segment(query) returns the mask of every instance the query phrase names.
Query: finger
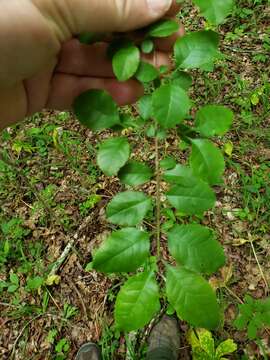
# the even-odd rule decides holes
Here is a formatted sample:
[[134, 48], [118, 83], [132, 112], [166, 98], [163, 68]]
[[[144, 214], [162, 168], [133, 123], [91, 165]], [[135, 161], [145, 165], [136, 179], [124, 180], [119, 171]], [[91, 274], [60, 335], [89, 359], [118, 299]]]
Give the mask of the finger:
[[[108, 45], [104, 43], [100, 43], [89, 45], [80, 44], [79, 40], [71, 40], [63, 46], [59, 61], [57, 68], [57, 72], [76, 75], [79, 76], [84, 76], [108, 78], [112, 78], [114, 77], [111, 60], [108, 59], [107, 52]], [[161, 52], [155, 52], [148, 56], [142, 55], [142, 59], [154, 65], [158, 68], [162, 65], [170, 66], [171, 62], [168, 54]]]
[[80, 77], [64, 74], [56, 74], [53, 79], [50, 94], [47, 105], [48, 108], [60, 110], [66, 110], [71, 109], [75, 99], [82, 93], [91, 89], [99, 89], [108, 91], [116, 102], [120, 105], [124, 105], [133, 103], [137, 101], [137, 99], [143, 95], [143, 88], [136, 80], [130, 80], [124, 83], [120, 83], [114, 79], [108, 79], [85, 77]]
[[[63, 27], [68, 26], [73, 34], [88, 32], [124, 32], [143, 27], [151, 23], [164, 16], [171, 7], [174, 0], [113, 0], [70, 0], [68, 1], [60, 1], [52, 2], [51, 7], [51, 13], [55, 14], [55, 19], [59, 28], [63, 30]], [[59, 16], [59, 14], [65, 14], [63, 25], [63, 16]]]
[[[179, 21], [179, 29], [176, 33], [171, 36], [164, 38], [155, 38], [154, 41], [156, 50], [167, 52], [171, 52], [175, 43], [178, 38], [184, 36], [185, 32], [185, 29], [183, 25]], [[120, 34], [121, 37], [128, 40], [135, 42], [135, 44], [139, 45], [144, 41], [146, 33], [146, 29], [141, 29], [136, 31], [122, 35]], [[105, 38], [104, 39], [105, 42], [109, 43], [116, 38], [111, 34], [107, 34]], [[175, 17], [170, 19], [176, 21]]]
[[166, 16], [173, 17], [175, 17], [179, 12], [181, 8], [181, 5], [179, 4], [177, 4], [176, 0], [174, 0], [171, 5], [170, 9], [167, 11]]

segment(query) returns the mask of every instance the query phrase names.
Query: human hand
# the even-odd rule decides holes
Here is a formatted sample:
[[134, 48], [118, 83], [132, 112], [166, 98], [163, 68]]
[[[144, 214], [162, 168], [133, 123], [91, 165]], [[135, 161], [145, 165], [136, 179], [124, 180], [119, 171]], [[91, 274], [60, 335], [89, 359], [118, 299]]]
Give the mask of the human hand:
[[[142, 94], [143, 89], [137, 81], [133, 80], [121, 83], [114, 78], [111, 63], [106, 56], [107, 43], [98, 43], [91, 45], [83, 45], [75, 38], [78, 34], [86, 32], [100, 32], [105, 33], [126, 32], [143, 27], [163, 16], [173, 17], [180, 9], [174, 0], [161, 0], [161, 6], [150, 9], [150, 3], [155, 4], [154, 0], [64, 0], [60, 1], [44, 0], [10, 0], [0, 4], [0, 123], [0, 129], [8, 125], [45, 108], [64, 110], [70, 109], [74, 100], [80, 93], [93, 88], [107, 90], [120, 105], [135, 102]], [[156, 51], [152, 54], [146, 56], [146, 60], [157, 66], [170, 64], [170, 52], [177, 36], [183, 35], [183, 28], [180, 26], [179, 33], [167, 39], [156, 40]]]

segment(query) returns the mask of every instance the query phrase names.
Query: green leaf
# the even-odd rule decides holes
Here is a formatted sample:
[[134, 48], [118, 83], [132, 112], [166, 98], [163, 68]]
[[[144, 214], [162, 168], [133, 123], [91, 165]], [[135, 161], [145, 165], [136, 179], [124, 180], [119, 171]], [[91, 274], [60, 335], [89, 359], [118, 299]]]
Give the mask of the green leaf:
[[141, 117], [145, 120], [147, 120], [151, 118], [152, 114], [152, 96], [150, 95], [145, 95], [139, 100], [138, 105], [138, 110]]
[[174, 72], [172, 76], [172, 82], [177, 85], [184, 89], [186, 91], [188, 91], [192, 84], [192, 77], [186, 72], [177, 70], [177, 71]]
[[168, 182], [174, 184], [184, 184], [188, 185], [192, 183], [194, 185], [198, 182], [198, 178], [195, 177], [193, 172], [191, 168], [178, 164], [172, 169], [168, 170], [164, 172], [163, 179]]
[[195, 4], [199, 7], [202, 14], [207, 20], [209, 22], [214, 25], [218, 25], [224, 22], [225, 18], [232, 12], [234, 4], [234, 0], [193, 0]]
[[126, 191], [116, 195], [109, 204], [106, 212], [108, 220], [114, 224], [125, 226], [134, 226], [140, 223], [146, 215], [148, 211], [152, 208], [151, 198], [147, 197], [144, 193], [140, 192], [130, 191]]
[[199, 68], [204, 70], [206, 66], [213, 63], [217, 58], [219, 54], [218, 49], [219, 39], [218, 34], [212, 31], [200, 31], [191, 33], [190, 33], [180, 38], [176, 41], [174, 49], [177, 67], [178, 66], [185, 69], [190, 69]]
[[255, 318], [253, 319], [252, 319], [249, 323], [247, 327], [247, 331], [248, 337], [251, 341], [252, 340], [256, 339], [257, 335], [258, 329]]
[[179, 86], [174, 84], [164, 84], [154, 92], [152, 96], [153, 111], [153, 115], [159, 123], [163, 128], [171, 128], [178, 124], [180, 124], [188, 113], [191, 107], [191, 103], [189, 98], [185, 91]]
[[80, 42], [80, 43], [88, 45], [102, 40], [105, 36], [104, 34], [100, 33], [99, 34], [91, 32], [87, 32], [89, 33], [84, 33], [79, 35], [78, 38], [78, 39]]
[[192, 347], [192, 351], [193, 359], [198, 360], [208, 360], [212, 359], [219, 360], [215, 358], [215, 346], [213, 337], [210, 331], [209, 331], [205, 329], [196, 329], [196, 334], [194, 330], [190, 330], [188, 334], [188, 341]]
[[17, 274], [13, 273], [11, 273], [10, 276], [10, 282], [15, 285], [19, 285], [19, 278]]
[[188, 269], [205, 274], [212, 274], [225, 264], [225, 259], [224, 250], [217, 240], [215, 240], [213, 233], [209, 228], [196, 224], [191, 224], [187, 225], [175, 225], [168, 233], [168, 242], [171, 255], [175, 258], [178, 263]]
[[190, 323], [192, 326], [205, 328], [210, 330], [218, 327], [220, 322], [220, 311], [215, 294], [208, 282], [201, 276], [193, 272], [182, 267], [178, 268], [167, 266], [167, 276], [166, 291], [169, 302], [175, 309], [180, 318]]
[[27, 289], [31, 291], [32, 290], [36, 290], [40, 288], [44, 282], [44, 279], [42, 277], [38, 276], [32, 278], [29, 278], [27, 281]]
[[150, 82], [156, 79], [159, 75], [159, 71], [152, 65], [148, 63], [141, 61], [141, 62], [135, 76], [140, 82], [145, 83]]
[[212, 189], [204, 181], [197, 179], [196, 183], [191, 180], [188, 184], [188, 179], [186, 179], [177, 185], [173, 186], [167, 194], [167, 197], [170, 204], [178, 210], [188, 215], [201, 215], [205, 211], [210, 209], [214, 207], [215, 202], [216, 198], [214, 193]]
[[234, 115], [232, 111], [224, 106], [214, 105], [208, 105], [203, 107], [198, 111], [196, 115], [195, 124], [199, 131], [203, 136], [210, 137], [216, 135], [224, 135], [228, 131], [232, 124]]
[[150, 26], [148, 33], [147, 32], [146, 36], [153, 37], [159, 37], [157, 38], [163, 37], [167, 37], [175, 33], [179, 30], [179, 24], [176, 22], [172, 20], [163, 20], [159, 21]]
[[93, 268], [106, 273], [121, 272], [133, 272], [144, 263], [149, 255], [150, 245], [149, 235], [146, 232], [138, 230], [134, 228], [127, 228], [113, 232], [108, 238], [107, 238], [99, 250], [95, 254], [93, 261]]
[[7, 289], [7, 290], [9, 293], [13, 293], [18, 289], [19, 285], [15, 284], [11, 284], [13, 285], [9, 285]]
[[160, 309], [159, 296], [159, 290], [153, 272], [145, 272], [136, 275], [128, 279], [128, 280], [122, 287], [116, 299], [115, 314], [116, 325], [119, 329], [127, 332], [140, 329], [148, 323]]
[[218, 359], [225, 355], [231, 354], [232, 353], [237, 350], [237, 346], [235, 342], [231, 339], [226, 339], [228, 340], [224, 341], [217, 347], [216, 352], [216, 358]]
[[139, 66], [140, 62], [140, 53], [139, 49], [135, 46], [131, 44], [126, 44], [128, 45], [125, 45], [119, 50], [114, 54], [112, 62], [113, 68], [114, 73], [118, 80], [123, 82], [126, 81], [135, 75]]
[[73, 106], [75, 114], [81, 123], [92, 130], [97, 131], [112, 127], [113, 126], [120, 123], [120, 120], [117, 105], [112, 98], [108, 93], [102, 90], [90, 90], [77, 97]]
[[147, 54], [151, 53], [154, 49], [155, 48], [155, 44], [154, 44], [153, 40], [149, 39], [145, 39], [142, 43], [141, 45], [141, 49], [143, 53]]
[[221, 179], [225, 169], [225, 164], [223, 156], [221, 152], [211, 141], [204, 139], [192, 139], [192, 153], [190, 157], [190, 164], [194, 174], [206, 181], [211, 185], [220, 184], [222, 180]]
[[121, 182], [126, 185], [133, 186], [137, 186], [145, 183], [149, 181], [153, 175], [153, 173], [150, 167], [142, 163], [135, 161], [131, 161], [123, 167], [120, 171], [118, 175], [120, 179]]
[[106, 140], [101, 144], [97, 153], [97, 163], [101, 170], [108, 176], [113, 176], [117, 174], [119, 170], [123, 167], [128, 160], [130, 153], [130, 147], [128, 142], [126, 138], [116, 137], [118, 138], [111, 138]]
[[169, 156], [167, 157], [166, 157], [162, 160], [160, 162], [160, 166], [161, 168], [166, 170], [175, 168], [176, 166], [176, 162], [174, 158]]

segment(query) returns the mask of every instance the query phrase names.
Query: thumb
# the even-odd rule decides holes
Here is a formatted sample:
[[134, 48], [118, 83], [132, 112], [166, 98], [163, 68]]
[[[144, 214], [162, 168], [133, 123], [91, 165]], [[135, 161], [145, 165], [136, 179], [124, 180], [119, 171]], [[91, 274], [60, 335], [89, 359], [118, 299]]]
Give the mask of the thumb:
[[72, 34], [76, 34], [86, 32], [123, 32], [132, 30], [143, 27], [160, 18], [165, 15], [172, 5], [173, 0], [66, 0], [64, 1], [58, 2], [58, 6], [65, 7], [61, 12], [64, 14], [71, 27]]

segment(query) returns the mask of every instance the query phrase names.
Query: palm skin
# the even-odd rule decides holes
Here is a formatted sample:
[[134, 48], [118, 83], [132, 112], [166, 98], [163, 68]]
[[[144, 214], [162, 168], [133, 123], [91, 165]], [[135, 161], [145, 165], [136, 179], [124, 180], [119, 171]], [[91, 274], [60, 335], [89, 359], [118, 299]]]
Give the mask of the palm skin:
[[[133, 103], [142, 95], [143, 89], [137, 81], [132, 80], [122, 83], [118, 82], [114, 77], [111, 64], [106, 55], [108, 43], [104, 42], [88, 45], [81, 44], [76, 38], [76, 34], [89, 31], [110, 33], [117, 32], [128, 32], [152, 22], [158, 18], [157, 14], [146, 15], [146, 0], [137, 0], [138, 5], [134, 7], [135, 0], [131, 0], [129, 8], [126, 4], [130, 1], [118, 0], [103, 0], [102, 7], [99, 0], [58, 0], [61, 5], [55, 6], [56, 0], [10, 0], [0, 5], [1, 9], [0, 14], [5, 14], [2, 20], [0, 15], [0, 46], [2, 50], [0, 57], [1, 68], [0, 73], [0, 129], [5, 127], [45, 108], [61, 110], [67, 110], [71, 108], [75, 98], [81, 93], [90, 89], [103, 89], [108, 91], [119, 105]], [[178, 34], [169, 38], [156, 41], [156, 51], [150, 55], [145, 56], [145, 60], [150, 62], [157, 66], [170, 65], [170, 54], [172, 46], [178, 36], [182, 35], [184, 31], [181, 26]], [[173, 17], [180, 10], [174, 1], [167, 12], [166, 16]], [[125, 4], [122, 14], [118, 3]], [[86, 16], [88, 8], [94, 9], [90, 15]]]

